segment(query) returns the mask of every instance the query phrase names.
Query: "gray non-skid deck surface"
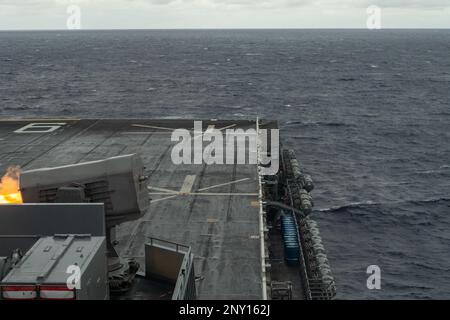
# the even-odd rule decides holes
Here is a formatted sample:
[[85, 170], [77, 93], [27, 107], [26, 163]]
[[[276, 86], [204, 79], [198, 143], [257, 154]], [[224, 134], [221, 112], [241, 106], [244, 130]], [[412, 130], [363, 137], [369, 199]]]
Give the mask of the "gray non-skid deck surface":
[[[143, 262], [144, 246], [150, 236], [191, 246], [195, 257], [195, 269], [199, 299], [260, 299], [262, 294], [259, 228], [258, 183], [256, 165], [174, 165], [171, 159], [171, 150], [175, 143], [170, 141], [171, 128], [193, 128], [193, 121], [173, 120], [64, 120], [28, 121], [0, 121], [0, 172], [4, 172], [10, 165], [19, 165], [27, 169], [65, 165], [136, 152], [142, 155], [150, 180], [152, 203], [150, 211], [140, 220], [121, 225], [117, 230], [118, 248], [124, 256], [134, 257]], [[34, 122], [56, 123], [60, 122], [67, 123], [52, 133], [13, 133], [17, 129]], [[235, 125], [231, 128], [255, 128], [255, 121], [203, 121], [204, 131], [210, 124], [219, 129]], [[182, 188], [189, 193], [177, 194]], [[160, 191], [160, 187], [172, 191]]]

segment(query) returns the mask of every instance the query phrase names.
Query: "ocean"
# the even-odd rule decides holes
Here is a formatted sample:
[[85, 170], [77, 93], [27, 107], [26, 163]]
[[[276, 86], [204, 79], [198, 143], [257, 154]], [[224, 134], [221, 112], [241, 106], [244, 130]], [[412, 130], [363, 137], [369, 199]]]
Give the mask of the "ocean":
[[[315, 203], [314, 217], [318, 222], [335, 278], [340, 299], [450, 299], [450, 30], [179, 30], [161, 31], [104, 31], [0, 32], [0, 117], [177, 118], [278, 119], [284, 145], [295, 150], [304, 170], [314, 177], [316, 188], [313, 192]], [[381, 267], [381, 290], [368, 290], [366, 269], [370, 264]]]

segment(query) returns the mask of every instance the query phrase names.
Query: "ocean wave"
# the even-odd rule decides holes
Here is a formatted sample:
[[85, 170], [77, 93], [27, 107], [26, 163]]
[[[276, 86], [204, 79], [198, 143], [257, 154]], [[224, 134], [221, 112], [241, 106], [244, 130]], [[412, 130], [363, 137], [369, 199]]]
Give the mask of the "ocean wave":
[[448, 169], [450, 169], [450, 165], [442, 165], [437, 169], [422, 170], [416, 171], [416, 173], [421, 174], [440, 174], [445, 173], [449, 171]]
[[359, 208], [357, 209], [362, 209], [369, 206], [379, 205], [382, 203], [378, 203], [370, 201], [366, 201], [364, 202], [355, 202], [339, 206], [330, 207], [328, 208], [316, 209], [313, 211], [322, 212], [335, 212], [344, 210], [348, 209]]
[[289, 121], [285, 124], [288, 126], [317, 126], [336, 127], [348, 127], [353, 126], [353, 124], [341, 122], [330, 122], [318, 121], [314, 122], [314, 121], [309, 122], [295, 121]]
[[438, 169], [436, 170], [428, 170], [420, 171], [416, 171], [417, 174], [429, 175], [434, 174], [438, 174], [442, 175], [443, 174], [450, 173], [449, 170], [442, 169]]
[[7, 106], [3, 108], [3, 110], [8, 111], [23, 111], [36, 109], [40, 109], [42, 107], [38, 106], [30, 106], [20, 105], [18, 106]]
[[420, 261], [405, 261], [404, 264], [407, 265], [414, 267], [414, 269], [421, 269], [421, 270], [425, 269], [430, 271], [431, 272], [440, 272], [444, 271], [446, 272], [450, 271], [450, 269], [447, 267], [440, 267], [435, 264], [424, 263]]
[[320, 209], [313, 210], [317, 212], [322, 212], [335, 213], [344, 211], [350, 209], [366, 209], [376, 207], [389, 206], [405, 204], [424, 204], [431, 203], [450, 202], [450, 198], [431, 198], [433, 199], [415, 200], [394, 201], [390, 202], [374, 202], [370, 201], [360, 202], [349, 203], [349, 204], [339, 206]]

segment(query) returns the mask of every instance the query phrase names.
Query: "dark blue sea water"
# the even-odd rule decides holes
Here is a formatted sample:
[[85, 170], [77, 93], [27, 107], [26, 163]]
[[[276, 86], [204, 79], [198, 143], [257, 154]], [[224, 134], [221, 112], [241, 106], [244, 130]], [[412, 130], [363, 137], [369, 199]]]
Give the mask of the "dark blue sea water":
[[[154, 31], [0, 32], [0, 117], [73, 116], [79, 117], [252, 118], [279, 119], [284, 143], [295, 149], [304, 169], [312, 174], [316, 182], [314, 215], [319, 223], [338, 286], [339, 298], [450, 298], [450, 30], [407, 31], [307, 30]], [[373, 264], [380, 265], [382, 272], [382, 291], [369, 291], [366, 287], [366, 267]]]

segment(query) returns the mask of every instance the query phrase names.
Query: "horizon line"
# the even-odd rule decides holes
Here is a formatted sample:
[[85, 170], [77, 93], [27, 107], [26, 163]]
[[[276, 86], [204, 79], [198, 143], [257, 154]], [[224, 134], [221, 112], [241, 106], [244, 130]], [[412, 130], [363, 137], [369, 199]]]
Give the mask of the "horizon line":
[[53, 31], [57, 32], [68, 31], [72, 32], [93, 31], [184, 31], [182, 30], [190, 31], [213, 30], [285, 30], [362, 30], [371, 31], [396, 30], [449, 30], [450, 26], [448, 27], [388, 27], [377, 29], [372, 29], [357, 27], [210, 27], [206, 28], [202, 27], [182, 28], [110, 28], [99, 28], [63, 29], [52, 28], [50, 29], [41, 28], [31, 29], [0, 29], [0, 32], [27, 32], [34, 31], [38, 32], [43, 31]]

